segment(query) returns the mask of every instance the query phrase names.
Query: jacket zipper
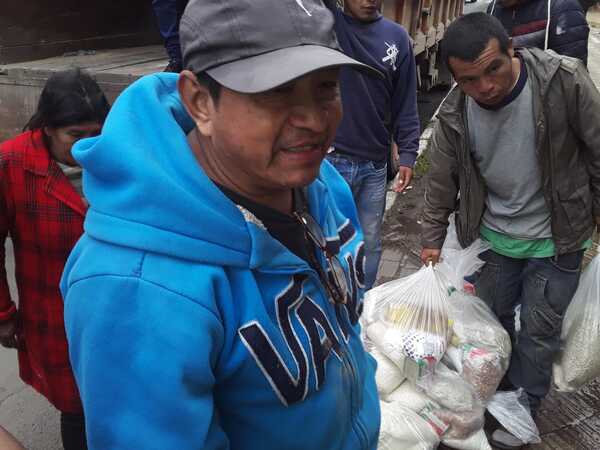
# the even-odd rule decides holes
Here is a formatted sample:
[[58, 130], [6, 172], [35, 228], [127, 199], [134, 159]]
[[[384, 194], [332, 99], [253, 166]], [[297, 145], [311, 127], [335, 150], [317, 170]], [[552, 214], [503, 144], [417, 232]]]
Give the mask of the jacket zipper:
[[[359, 404], [358, 400], [360, 393], [358, 376], [356, 372], [349, 345], [342, 338], [339, 343], [342, 347], [341, 357], [343, 365], [346, 371], [350, 373], [351, 379], [349, 392], [350, 400], [350, 412], [349, 417], [352, 429], [360, 441], [361, 448], [368, 449], [368, 440], [367, 433], [363, 425], [358, 418]], [[321, 292], [325, 299], [330, 298], [326, 291], [319, 276], [313, 268], [309, 268], [309, 273], [314, 281], [318, 281], [318, 285]]]
[[[353, 432], [355, 433], [360, 443], [361, 448], [368, 450], [368, 438], [364, 426], [357, 417], [359, 408], [357, 399], [360, 393], [358, 376], [355, 369], [349, 345], [343, 341], [345, 340], [340, 338], [340, 344], [342, 348], [341, 355], [342, 362], [345, 369], [351, 376], [350, 388], [349, 392], [350, 398], [350, 412], [349, 417]], [[307, 266], [306, 271], [320, 291], [324, 299], [329, 302], [329, 295], [324, 285], [320, 275], [309, 263]], [[322, 267], [320, 259], [314, 252], [314, 247], [305, 236], [306, 241], [309, 245], [309, 257], [312, 263]]]
[[[467, 211], [465, 219], [465, 225], [469, 240], [471, 237], [470, 211], [467, 210], [469, 203], [470, 198], [469, 197], [470, 193], [471, 177], [470, 167], [467, 162], [471, 156], [470, 138], [468, 135], [468, 125], [466, 121], [466, 99], [465, 101], [465, 114], [463, 114], [463, 131], [462, 135], [464, 140], [465, 140], [464, 147], [466, 150], [466, 154], [463, 155], [464, 160], [460, 163], [464, 166], [465, 174], [466, 174], [465, 181], [465, 185], [466, 187], [464, 195], [464, 199], [465, 211]], [[463, 195], [462, 191], [460, 195]], [[460, 191], [460, 185], [459, 188]]]

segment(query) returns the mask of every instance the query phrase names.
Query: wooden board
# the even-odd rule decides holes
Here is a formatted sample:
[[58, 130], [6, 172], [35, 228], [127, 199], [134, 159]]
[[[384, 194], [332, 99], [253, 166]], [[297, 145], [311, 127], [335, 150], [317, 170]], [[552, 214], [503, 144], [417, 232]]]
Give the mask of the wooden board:
[[46, 80], [53, 73], [75, 67], [79, 67], [88, 71], [98, 82], [111, 102], [130, 84], [139, 78], [150, 73], [162, 71], [167, 63], [164, 48], [160, 45], [98, 51], [91, 53], [78, 53], [68, 56], [55, 57], [0, 66], [0, 140], [18, 134], [36, 108], [38, 99]]
[[157, 29], [156, 20], [149, 0], [130, 0], [118, 2], [99, 0], [0, 0], [0, 64], [44, 58], [63, 54], [70, 51], [128, 47], [160, 43], [161, 39]]

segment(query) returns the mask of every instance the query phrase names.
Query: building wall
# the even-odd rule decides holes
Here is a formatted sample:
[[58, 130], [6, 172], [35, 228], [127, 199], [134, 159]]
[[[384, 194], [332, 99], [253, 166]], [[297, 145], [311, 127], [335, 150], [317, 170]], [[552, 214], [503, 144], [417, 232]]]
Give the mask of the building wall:
[[160, 38], [151, 6], [151, 0], [131, 0], [111, 1], [89, 0], [0, 0], [1, 5], [0, 22], [0, 64], [57, 56], [67, 52], [133, 46], [160, 42]]

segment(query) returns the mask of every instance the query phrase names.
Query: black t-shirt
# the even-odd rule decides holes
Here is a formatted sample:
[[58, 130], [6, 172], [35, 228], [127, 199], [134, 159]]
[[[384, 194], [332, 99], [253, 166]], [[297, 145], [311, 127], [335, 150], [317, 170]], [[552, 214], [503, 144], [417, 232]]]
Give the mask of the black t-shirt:
[[319, 269], [315, 266], [316, 262], [314, 256], [314, 245], [307, 239], [304, 228], [296, 218], [292, 216], [260, 204], [253, 201], [221, 185], [215, 183], [220, 190], [232, 201], [236, 204], [241, 206], [249, 211], [261, 221], [271, 235], [298, 257], [304, 260], [315, 270], [319, 273]]

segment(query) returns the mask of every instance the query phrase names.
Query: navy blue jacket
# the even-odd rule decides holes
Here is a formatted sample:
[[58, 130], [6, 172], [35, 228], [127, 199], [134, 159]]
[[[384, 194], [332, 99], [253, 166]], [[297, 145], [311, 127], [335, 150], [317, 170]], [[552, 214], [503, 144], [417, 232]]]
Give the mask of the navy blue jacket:
[[377, 20], [367, 23], [357, 21], [336, 8], [332, 8], [335, 16], [335, 30], [342, 50], [351, 57], [376, 68], [385, 75], [385, 79], [375, 79], [351, 69], [341, 68], [340, 81], [344, 115], [336, 136], [334, 145], [337, 152], [365, 160], [385, 162], [390, 149], [392, 137], [398, 146], [400, 157], [399, 161], [402, 166], [413, 167], [417, 155], [420, 132], [420, 127], [417, 109], [416, 91], [417, 87], [415, 58], [412, 49], [412, 42], [406, 30], [398, 24], [380, 16]]
[[523, 0], [515, 7], [503, 8], [498, 1], [491, 3], [487, 10], [499, 19], [513, 40], [514, 47], [536, 47], [544, 50], [545, 39], [548, 16], [548, 1], [551, 1], [549, 34], [548, 39], [548, 48], [559, 54], [578, 58], [587, 65], [587, 45], [589, 30], [584, 10], [578, 0]]

